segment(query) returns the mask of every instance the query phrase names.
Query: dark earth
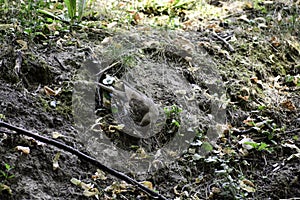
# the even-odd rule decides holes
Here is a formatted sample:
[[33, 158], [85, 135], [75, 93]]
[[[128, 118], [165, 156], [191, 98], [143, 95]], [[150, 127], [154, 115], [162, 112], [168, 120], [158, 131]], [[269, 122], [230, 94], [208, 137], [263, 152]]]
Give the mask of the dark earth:
[[[151, 154], [161, 147], [168, 146], [178, 132], [189, 130], [188, 116], [195, 116], [197, 121], [193, 138], [179, 156], [159, 167], [146, 171], [123, 171], [129, 176], [141, 182], [169, 199], [300, 199], [300, 34], [299, 1], [257, 1], [253, 2], [227, 1], [203, 1], [210, 9], [225, 9], [225, 17], [200, 14], [193, 18], [187, 14], [193, 7], [171, 7], [172, 13], [180, 18], [181, 27], [147, 24], [148, 19], [169, 14], [165, 9], [149, 5], [138, 9], [135, 14], [144, 17], [144, 24], [134, 16], [129, 24], [106, 13], [87, 12], [80, 24], [71, 25], [64, 21], [51, 20], [37, 10], [52, 7], [54, 12], [64, 2], [27, 1], [23, 2], [13, 1], [8, 7], [0, 0], [0, 120], [61, 142], [92, 156], [96, 155], [97, 148], [91, 147], [83, 140], [84, 132], [76, 126], [78, 114], [74, 113], [74, 86], [87, 60], [97, 60], [101, 65], [88, 72], [95, 75], [103, 68], [118, 63], [103, 73], [125, 81], [142, 95], [146, 95], [162, 108], [174, 105], [183, 108], [182, 114], [174, 112], [164, 118], [160, 131], [144, 140], [130, 133], [133, 128], [111, 130], [111, 125], [117, 126], [121, 118], [113, 113], [110, 92], [98, 86], [92, 95], [97, 116], [103, 120], [93, 128], [103, 133], [116, 146], [133, 154]], [[0, 127], [0, 200], [47, 199], [95, 199], [95, 190], [99, 199], [153, 199], [137, 188], [101, 170], [95, 175], [97, 167], [63, 150]], [[138, 126], [147, 127], [150, 123], [141, 124], [143, 117], [149, 110], [139, 105], [134, 108], [130, 116]], [[187, 97], [195, 97], [191, 103], [173, 92], [181, 87], [188, 91]], [[91, 185], [88, 191], [73, 183], [72, 178]], [[169, 81], [163, 85], [160, 69], [163, 65], [167, 69], [165, 77]], [[22, 151], [17, 147], [29, 147], [30, 152]], [[118, 170], [123, 163], [122, 159], [115, 165]], [[108, 165], [107, 158], [96, 157]], [[181, 144], [169, 147], [175, 151]], [[110, 28], [109, 24], [116, 21], [117, 25]], [[100, 75], [96, 75], [101, 83], [104, 78]], [[152, 73], [157, 73], [151, 78], [145, 78]], [[58, 159], [58, 168], [52, 165]], [[132, 100], [130, 106], [138, 104]], [[102, 26], [96, 25], [102, 19]], [[227, 98], [220, 98], [221, 93]], [[214, 94], [219, 93], [218, 99]], [[174, 121], [180, 123], [178, 127]]]

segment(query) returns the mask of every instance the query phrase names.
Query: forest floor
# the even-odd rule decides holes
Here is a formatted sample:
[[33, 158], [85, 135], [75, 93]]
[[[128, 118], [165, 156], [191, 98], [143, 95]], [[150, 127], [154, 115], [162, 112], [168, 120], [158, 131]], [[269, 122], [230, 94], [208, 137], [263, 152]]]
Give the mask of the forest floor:
[[[107, 166], [121, 171], [169, 199], [284, 199], [300, 197], [300, 20], [299, 1], [182, 1], [100, 1], [89, 3], [80, 22], [72, 24], [66, 17], [67, 12], [62, 1], [9, 1], [0, 1], [0, 120], [66, 144], [95, 158]], [[0, 200], [49, 199], [153, 199], [136, 187], [98, 169], [94, 165], [58, 148], [4, 128], [0, 126]], [[138, 105], [133, 115], [126, 112], [131, 105], [128, 93], [140, 95], [150, 105], [150, 123], [143, 121], [139, 115], [145, 109]], [[96, 82], [107, 85], [108, 89], [99, 86]], [[110, 86], [113, 81], [114, 92], [110, 91]], [[119, 88], [118, 82], [125, 84]]]

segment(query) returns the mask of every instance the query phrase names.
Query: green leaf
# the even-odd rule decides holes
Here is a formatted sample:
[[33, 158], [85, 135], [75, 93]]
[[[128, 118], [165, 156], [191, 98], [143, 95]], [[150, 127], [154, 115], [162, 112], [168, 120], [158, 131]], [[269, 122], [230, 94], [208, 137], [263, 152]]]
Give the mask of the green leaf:
[[180, 124], [177, 120], [173, 119], [171, 124], [177, 126], [175, 127], [180, 127]]
[[211, 144], [207, 142], [203, 142], [202, 147], [205, 151], [209, 152], [213, 150], [213, 148]]
[[264, 105], [260, 105], [259, 107], [258, 105], [258, 110], [262, 110], [266, 109], [266, 106]]
[[287, 75], [285, 78], [285, 80], [287, 83], [292, 82], [293, 82], [295, 77], [293, 76]]
[[75, 17], [76, 13], [76, 0], [64, 0], [65, 3], [67, 7], [69, 17], [72, 21]]
[[7, 175], [4, 171], [0, 171], [1, 175], [0, 173], [0, 177], [3, 177], [1, 176], [6, 177]]
[[266, 148], [270, 145], [265, 144], [267, 143], [261, 142], [258, 148], [259, 151], [266, 150], [268, 149]]
[[11, 166], [9, 164], [5, 163], [5, 167], [8, 172], [11, 168]]
[[8, 175], [8, 179], [10, 179], [16, 176], [14, 175], [10, 175], [9, 177]]
[[86, 0], [79, 0], [78, 9], [78, 20], [81, 21], [83, 14], [86, 4]]

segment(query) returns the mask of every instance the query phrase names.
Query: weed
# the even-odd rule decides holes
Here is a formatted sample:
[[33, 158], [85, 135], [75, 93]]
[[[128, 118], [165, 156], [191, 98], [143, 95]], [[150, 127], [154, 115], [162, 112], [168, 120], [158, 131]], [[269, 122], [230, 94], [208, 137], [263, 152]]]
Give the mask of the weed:
[[86, 4], [86, 0], [79, 0], [77, 5], [77, 0], [64, 0], [65, 5], [66, 4], [68, 12], [68, 17], [69, 17], [71, 21], [71, 25], [76, 19], [79, 21], [81, 21], [84, 11]]
[[207, 152], [211, 152], [213, 150], [213, 146], [208, 142], [203, 142], [202, 144], [202, 148]]
[[178, 129], [180, 126], [180, 121], [177, 119], [181, 119], [179, 117], [179, 115], [182, 111], [183, 110], [176, 105], [172, 105], [171, 107], [164, 107], [164, 111], [168, 120], [171, 120], [171, 125], [173, 125], [177, 127]]
[[170, 118], [175, 115], [176, 116], [178, 116], [182, 111], [183, 110], [176, 105], [172, 105], [169, 109], [169, 107], [165, 107], [164, 109], [165, 115], [166, 113], [167, 118]]
[[255, 0], [254, 3], [254, 8], [255, 10], [259, 10], [261, 13], [265, 13], [266, 15], [267, 11], [266, 8], [263, 4], [263, 1], [261, 0]]
[[12, 167], [7, 163], [5, 163], [5, 168], [4, 172], [3, 170], [0, 170], [0, 177], [2, 177], [5, 179], [3, 180], [8, 180], [14, 177], [14, 175], [13, 173], [12, 175], [10, 171], [14, 168]]
[[269, 145], [263, 142], [259, 143], [255, 142], [245, 142], [244, 144], [252, 146], [254, 148], [259, 151], [266, 151], [270, 152]]
[[174, 119], [173, 119], [171, 124], [177, 126], [175, 127], [180, 127], [180, 122]]

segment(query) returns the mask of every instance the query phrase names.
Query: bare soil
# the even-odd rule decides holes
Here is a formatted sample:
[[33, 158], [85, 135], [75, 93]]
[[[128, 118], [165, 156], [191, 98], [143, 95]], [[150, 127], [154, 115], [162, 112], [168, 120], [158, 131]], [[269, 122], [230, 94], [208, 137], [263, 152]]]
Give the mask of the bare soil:
[[[170, 199], [275, 199], [300, 197], [300, 114], [299, 110], [300, 100], [299, 79], [300, 69], [299, 26], [287, 29], [271, 20], [265, 23], [267, 27], [258, 27], [258, 18], [266, 18], [267, 14], [254, 10], [246, 10], [245, 14], [251, 22], [246, 22], [235, 16], [229, 16], [230, 24], [218, 22], [219, 32], [213, 33], [213, 28], [204, 30], [166, 31], [136, 26], [127, 30], [111, 31], [85, 29], [78, 27], [55, 38], [49, 39], [45, 45], [42, 40], [31, 40], [24, 34], [15, 34], [17, 30], [0, 30], [0, 112], [2, 120], [45, 136], [52, 137], [54, 132], [62, 134], [58, 140], [97, 158], [106, 164], [121, 170], [137, 180], [151, 182], [155, 190]], [[36, 141], [21, 135], [4, 133], [9, 130], [0, 128], [0, 170], [14, 177], [10, 178], [0, 177], [0, 199], [90, 199], [96, 197], [85, 197], [82, 188], [71, 183], [70, 179], [75, 178], [87, 183], [91, 183], [100, 191], [99, 199], [152, 199], [135, 188], [122, 182], [109, 174], [105, 174], [106, 179], [92, 179], [98, 168], [80, 160], [76, 156], [46, 144], [40, 144]], [[125, 131], [114, 130], [120, 134], [112, 134], [109, 129], [109, 125], [117, 125], [118, 117], [111, 112], [111, 107], [101, 103], [101, 99], [106, 91], [100, 89], [93, 93], [93, 101], [98, 103], [94, 110], [101, 110], [97, 117], [110, 116], [104, 120], [106, 125], [97, 126], [109, 139], [110, 145], [123, 149], [128, 154], [113, 165], [105, 154], [99, 155], [101, 142], [94, 146], [87, 145], [87, 139], [95, 141], [95, 132], [84, 132], [76, 127], [78, 114], [74, 118], [74, 85], [87, 59], [94, 59], [102, 63], [95, 72], [116, 62], [122, 63], [105, 72], [129, 83], [135, 89], [151, 98], [162, 109], [166, 106], [177, 105], [185, 110], [184, 116], [170, 118], [153, 137], [146, 139], [139, 139], [129, 134], [132, 129]], [[137, 146], [144, 148], [151, 157], [157, 149], [165, 146], [182, 154], [175, 159], [162, 160], [166, 164], [156, 168], [146, 171], [124, 167], [124, 162], [136, 152]], [[192, 126], [197, 132], [188, 145], [174, 144], [167, 146], [175, 135], [188, 131]], [[268, 13], [277, 12], [287, 13], [285, 3], [268, 7]], [[267, 147], [246, 146], [241, 142], [244, 138], [258, 145], [266, 144]], [[59, 168], [53, 170], [53, 158], [60, 151]], [[58, 95], [47, 95], [44, 86], [61, 91]], [[17, 146], [30, 147], [30, 154], [15, 150]], [[175, 90], [188, 92], [185, 97], [175, 94]], [[207, 141], [211, 143], [210, 150], [200, 145]], [[172, 123], [173, 118], [181, 123], [180, 129]], [[219, 38], [234, 38], [226, 43]], [[13, 167], [9, 172], [5, 167], [5, 163]], [[19, 40], [26, 41], [27, 47], [22, 46]], [[106, 38], [111, 38], [108, 43], [101, 42]], [[187, 120], [196, 117], [193, 123]], [[296, 12], [300, 12], [291, 8], [289, 12]], [[186, 97], [195, 98], [189, 102]], [[225, 94], [226, 98], [222, 99], [221, 94]], [[232, 52], [228, 42], [234, 48]], [[226, 107], [222, 108], [222, 100]], [[118, 52], [112, 52], [118, 47]], [[22, 63], [18, 69], [18, 62]], [[215, 93], [219, 94], [217, 99]]]

